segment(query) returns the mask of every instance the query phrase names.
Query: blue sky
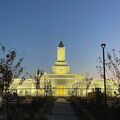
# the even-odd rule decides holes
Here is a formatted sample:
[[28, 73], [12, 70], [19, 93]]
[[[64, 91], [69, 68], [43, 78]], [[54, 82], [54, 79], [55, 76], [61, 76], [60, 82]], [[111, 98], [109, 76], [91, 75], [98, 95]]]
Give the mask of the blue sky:
[[110, 51], [114, 48], [119, 51], [120, 43], [120, 0], [18, 0], [1, 0], [0, 3], [0, 42], [4, 44], [8, 49], [14, 48], [17, 52], [19, 57], [24, 57], [24, 61], [23, 64], [29, 73], [34, 73], [37, 68], [40, 68], [50, 72], [51, 67], [54, 63], [56, 59], [56, 48], [58, 44], [62, 39], [66, 47], [67, 59], [68, 63], [71, 67], [73, 73], [90, 73], [93, 77], [97, 76], [96, 67], [98, 63], [98, 58], [102, 53], [100, 43], [107, 43], [106, 51]]

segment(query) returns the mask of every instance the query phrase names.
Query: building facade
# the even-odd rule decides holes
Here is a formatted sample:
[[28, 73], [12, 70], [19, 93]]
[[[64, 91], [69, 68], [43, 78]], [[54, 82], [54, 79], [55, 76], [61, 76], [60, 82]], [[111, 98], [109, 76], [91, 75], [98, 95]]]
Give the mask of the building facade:
[[[38, 88], [36, 88], [35, 81], [34, 79], [26, 79], [21, 86], [19, 83], [20, 79], [15, 79], [10, 88], [10, 89], [15, 91], [21, 96], [28, 95], [33, 96], [40, 95], [44, 95], [61, 96], [68, 96], [75, 95], [83, 97], [87, 95], [93, 91], [97, 88], [101, 89], [101, 93], [102, 92], [104, 91], [104, 87], [103, 80], [92, 80], [88, 88], [87, 84], [87, 80], [85, 76], [81, 74], [75, 74], [71, 73], [71, 69], [66, 60], [66, 54], [65, 47], [62, 41], [61, 41], [58, 46], [57, 49], [57, 59], [51, 69], [51, 73], [47, 74], [48, 73], [44, 73], [40, 79], [40, 83], [39, 81], [40, 87]], [[117, 89], [111, 80], [107, 81], [107, 94], [111, 96], [113, 96], [115, 95], [115, 91], [117, 91]]]

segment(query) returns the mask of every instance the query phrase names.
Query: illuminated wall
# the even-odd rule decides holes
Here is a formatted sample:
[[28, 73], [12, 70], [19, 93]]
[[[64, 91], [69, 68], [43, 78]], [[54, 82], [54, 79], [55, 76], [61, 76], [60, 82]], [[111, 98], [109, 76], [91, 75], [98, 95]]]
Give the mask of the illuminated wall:
[[52, 66], [52, 74], [62, 74], [60, 75], [65, 74], [69, 74], [70, 72], [70, 66], [67, 65], [65, 54], [65, 48], [62, 42], [63, 41], [61, 41], [57, 48], [57, 61], [56, 61], [54, 66]]
[[65, 47], [58, 47], [57, 50], [57, 61], [65, 61]]
[[[65, 48], [63, 42], [61, 41], [58, 46], [57, 49], [57, 59], [55, 63], [52, 67], [52, 72], [49, 74], [44, 74], [41, 79], [40, 82], [40, 89], [37, 91], [35, 84], [35, 80], [33, 79], [26, 79], [25, 82], [24, 81], [22, 85], [19, 85], [20, 79], [15, 79], [11, 86], [10, 87], [11, 90], [16, 91], [17, 91], [18, 95], [23, 96], [29, 95], [30, 96], [36, 96], [38, 92], [39, 95], [45, 95], [46, 93], [45, 91], [49, 84], [50, 87], [51, 85], [51, 92], [53, 96], [68, 96], [73, 95], [82, 96], [86, 96], [86, 80], [84, 76], [85, 75], [77, 74], [72, 74], [70, 70], [70, 66], [67, 65], [65, 53]], [[90, 85], [88, 90], [87, 91], [88, 93], [92, 92], [95, 88], [101, 88], [102, 92], [104, 92], [104, 87], [103, 80], [92, 80], [91, 84]], [[114, 81], [107, 80], [107, 94], [111, 96], [115, 96], [114, 92], [118, 90], [117, 89], [113, 82]], [[50, 92], [50, 89], [49, 90]]]

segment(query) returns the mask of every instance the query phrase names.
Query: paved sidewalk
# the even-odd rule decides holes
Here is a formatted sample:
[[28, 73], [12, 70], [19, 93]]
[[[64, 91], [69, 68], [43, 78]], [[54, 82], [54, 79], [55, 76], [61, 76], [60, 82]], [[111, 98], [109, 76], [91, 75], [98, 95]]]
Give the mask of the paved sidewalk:
[[52, 111], [50, 115], [48, 116], [48, 120], [78, 120], [77, 117], [72, 109], [71, 105], [70, 104], [67, 100], [63, 98], [59, 98], [59, 100], [58, 98], [54, 105], [52, 109]]

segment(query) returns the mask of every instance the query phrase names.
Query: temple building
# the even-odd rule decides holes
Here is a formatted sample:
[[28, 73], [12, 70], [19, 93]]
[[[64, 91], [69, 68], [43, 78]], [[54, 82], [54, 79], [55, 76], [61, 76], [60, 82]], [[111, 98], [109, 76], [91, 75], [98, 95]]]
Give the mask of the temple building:
[[[29, 95], [30, 96], [43, 95], [62, 96], [66, 96], [77, 95], [83, 97], [92, 92], [97, 88], [102, 90], [100, 91], [102, 92], [104, 91], [104, 87], [103, 80], [95, 80], [93, 79], [89, 85], [89, 88], [87, 85], [87, 80], [85, 76], [81, 74], [73, 74], [70, 67], [67, 63], [66, 58], [66, 54], [65, 47], [62, 41], [61, 41], [58, 46], [57, 49], [57, 59], [51, 69], [51, 73], [44, 73], [40, 79], [39, 84], [39, 88], [36, 87], [36, 83], [34, 79], [26, 79], [21, 86], [20, 83], [19, 85], [20, 79], [15, 79], [11, 86], [10, 85], [10, 90], [15, 91], [17, 92], [19, 96]], [[109, 80], [108, 82], [107, 80], [107, 94], [111, 96], [112, 96], [116, 95], [113, 93], [117, 90], [116, 86], [114, 86], [113, 82]]]
[[74, 82], [81, 82], [81, 85], [80, 87], [85, 87], [83, 86], [82, 85], [82, 83], [85, 82], [85, 77], [83, 75], [79, 74], [72, 74], [71, 71], [70, 66], [67, 64], [65, 51], [65, 47], [62, 41], [61, 41], [58, 46], [57, 49], [57, 59], [55, 63], [52, 67], [52, 71], [51, 74], [47, 74], [46, 77], [47, 75], [47, 80], [51, 82], [52, 89], [54, 90], [53, 93], [56, 96], [67, 96], [71, 93], [69, 92], [72, 91], [72, 87], [73, 87], [72, 85], [76, 83]]

